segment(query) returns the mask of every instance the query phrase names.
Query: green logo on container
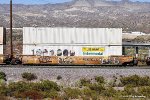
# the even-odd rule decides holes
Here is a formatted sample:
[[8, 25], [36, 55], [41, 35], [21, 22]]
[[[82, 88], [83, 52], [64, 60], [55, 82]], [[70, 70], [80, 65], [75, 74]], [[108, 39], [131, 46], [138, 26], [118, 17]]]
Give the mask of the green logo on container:
[[103, 55], [103, 53], [99, 52], [83, 52], [83, 55]]

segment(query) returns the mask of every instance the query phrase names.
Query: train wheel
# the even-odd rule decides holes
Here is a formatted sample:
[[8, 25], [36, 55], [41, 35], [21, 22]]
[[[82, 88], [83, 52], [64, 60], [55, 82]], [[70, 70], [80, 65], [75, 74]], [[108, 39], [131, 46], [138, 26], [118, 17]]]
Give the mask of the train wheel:
[[22, 64], [22, 61], [18, 60], [20, 59], [13, 58], [11, 61], [12, 66], [13, 65], [17, 65]]
[[146, 62], [146, 65], [149, 66], [150, 66], [150, 62]]
[[7, 65], [10, 65], [11, 63], [11, 61], [5, 61], [6, 66]]
[[136, 66], [138, 65], [138, 59], [134, 59], [133, 61], [133, 65]]
[[15, 64], [20, 65], [18, 64], [22, 64], [22, 61], [18, 60], [15, 60]]
[[11, 59], [9, 58], [4, 61], [4, 62], [6, 65], [10, 65], [11, 63]]
[[121, 65], [125, 67], [126, 65], [127, 67], [127, 63], [125, 62]]
[[147, 57], [146, 62], [147, 65], [150, 66], [150, 57]]
[[14, 57], [11, 61], [11, 65], [16, 65]]

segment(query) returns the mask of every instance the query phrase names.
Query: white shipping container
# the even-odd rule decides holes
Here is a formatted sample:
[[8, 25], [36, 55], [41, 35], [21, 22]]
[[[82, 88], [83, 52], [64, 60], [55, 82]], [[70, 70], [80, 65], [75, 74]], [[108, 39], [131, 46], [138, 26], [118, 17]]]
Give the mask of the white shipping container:
[[3, 54], [3, 45], [0, 45], [0, 54]]
[[76, 46], [67, 45], [69, 46], [55, 45], [52, 46], [48, 45], [23, 45], [23, 55], [34, 55], [55, 56], [61, 55], [62, 56], [105, 56], [118, 55], [122, 55], [122, 46], [89, 46], [85, 45]]
[[3, 40], [4, 28], [2, 27], [0, 27], [0, 44], [3, 44]]
[[96, 45], [122, 45], [122, 29], [120, 28], [47, 28], [42, 28], [28, 27], [24, 27], [23, 30], [23, 43], [24, 45], [41, 44], [63, 44], [61, 45], [68, 44], [79, 44]]

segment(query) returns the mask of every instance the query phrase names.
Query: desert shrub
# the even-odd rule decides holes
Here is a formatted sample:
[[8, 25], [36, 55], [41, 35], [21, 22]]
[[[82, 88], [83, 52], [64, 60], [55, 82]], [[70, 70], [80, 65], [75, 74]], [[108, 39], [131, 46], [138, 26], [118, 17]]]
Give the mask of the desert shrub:
[[141, 86], [149, 86], [150, 84], [150, 78], [147, 76], [143, 77], [140, 77], [139, 84]]
[[23, 92], [14, 91], [13, 94], [11, 92], [11, 96], [17, 98], [24, 98], [23, 93], [22, 95]]
[[21, 95], [20, 94], [21, 98], [27, 98], [35, 100], [43, 99], [43, 97], [42, 93], [41, 93], [38, 91], [32, 90], [28, 90], [30, 91], [27, 91], [20, 93]]
[[31, 85], [30, 87], [29, 83], [23, 82], [17, 82], [15, 83], [14, 81], [12, 84], [11, 82], [8, 86], [8, 90], [11, 95], [14, 95], [16, 93], [21, 93], [31, 89]]
[[4, 79], [3, 80], [7, 81], [6, 76], [7, 75], [3, 72], [0, 72], [0, 79]]
[[38, 78], [37, 77], [35, 74], [26, 72], [22, 74], [22, 78], [27, 80], [28, 81], [34, 80]]
[[82, 79], [80, 79], [80, 85], [83, 86], [87, 86], [92, 82], [88, 79], [84, 78]]
[[123, 85], [127, 85], [132, 84], [133, 86], [137, 86], [139, 81], [139, 76], [135, 75], [127, 77], [122, 77], [120, 80]]
[[100, 76], [96, 76], [95, 78], [96, 82], [101, 83], [105, 83], [104, 77]]
[[142, 95], [147, 96], [145, 97], [150, 97], [150, 86], [142, 86], [144, 87], [140, 87], [138, 88], [138, 92]]
[[99, 95], [96, 91], [92, 90], [89, 88], [84, 88], [82, 91], [82, 96], [83, 100], [92, 100], [90, 99], [94, 100], [97, 100], [99, 96]]
[[140, 77], [137, 75], [133, 75], [128, 77], [123, 77], [120, 79], [121, 83], [123, 86], [127, 85], [140, 86], [146, 86], [150, 85], [150, 78], [146, 76], [144, 77]]
[[57, 91], [53, 89], [49, 91], [43, 91], [42, 93], [44, 97], [44, 98], [48, 98], [55, 99], [59, 97], [59, 95], [58, 91]]
[[60, 87], [56, 84], [58, 83], [52, 82], [54, 81], [45, 80], [43, 82], [42, 80], [39, 84], [38, 82], [36, 86], [35, 85], [36, 90], [45, 91], [49, 91], [53, 90], [60, 91]]
[[89, 87], [90, 89], [95, 91], [100, 94], [101, 94], [104, 89], [105, 91], [105, 87], [101, 84], [99, 84], [93, 83], [95, 84], [90, 84]]
[[75, 89], [70, 88], [66, 88], [65, 90], [64, 88], [64, 94], [66, 99], [78, 99], [81, 94], [81, 91], [79, 89], [73, 88]]
[[[48, 97], [54, 98], [57, 97], [58, 93], [56, 92], [60, 90], [60, 87], [54, 82], [47, 80], [43, 81], [42, 81], [38, 83], [28, 82], [14, 82], [9, 84], [7, 88], [7, 90], [5, 94], [9, 93], [11, 97], [12, 96], [13, 96], [17, 98], [25, 98], [25, 96], [30, 95], [28, 96], [32, 99], [33, 98]], [[37, 95], [39, 94], [39, 96], [35, 96]], [[1, 93], [1, 89], [0, 91]]]
[[[7, 95], [8, 89], [5, 85], [1, 85], [0, 88], [0, 95]], [[0, 100], [1, 100], [1, 99], [0, 98]]]
[[2, 79], [0, 79], [0, 86], [3, 85], [7, 84], [6, 83], [6, 81]]
[[111, 80], [108, 84], [109, 87], [114, 87], [118, 85], [116, 83], [115, 80]]
[[58, 92], [54, 90], [55, 91], [50, 91], [50, 92], [48, 96], [49, 97], [53, 99], [60, 97], [59, 96]]
[[57, 81], [58, 80], [62, 79], [62, 76], [58, 75], [57, 77]]
[[103, 91], [103, 96], [110, 97], [115, 97], [117, 91], [115, 89], [111, 87], [107, 88], [107, 89]]
[[0, 100], [9, 100], [7, 97], [1, 94], [0, 95]]
[[[3, 95], [4, 94], [10, 93], [8, 94], [11, 96], [13, 96], [17, 98], [26, 98], [26, 96], [27, 96], [32, 99], [37, 98], [45, 98], [43, 97], [47, 98], [48, 97], [53, 98], [58, 97], [58, 91], [60, 91], [60, 87], [54, 82], [47, 80], [43, 81], [42, 81], [38, 83], [28, 82], [16, 82], [10, 83], [7, 87], [3, 88], [5, 87], [2, 87], [2, 90], [0, 86], [0, 91]], [[2, 92], [1, 91], [3, 91], [5, 90], [5, 92], [4, 93]], [[6, 90], [4, 89], [6, 88]]]
[[137, 93], [132, 85], [127, 85], [124, 87], [123, 94], [126, 95], [136, 95]]
[[123, 87], [125, 85], [123, 83], [119, 82], [117, 86], [119, 87]]

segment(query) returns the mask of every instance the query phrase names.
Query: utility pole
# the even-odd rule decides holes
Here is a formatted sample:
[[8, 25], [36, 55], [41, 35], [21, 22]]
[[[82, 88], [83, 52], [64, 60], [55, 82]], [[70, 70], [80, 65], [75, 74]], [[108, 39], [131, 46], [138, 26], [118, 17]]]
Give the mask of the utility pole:
[[13, 50], [12, 37], [12, 0], [10, 0], [10, 50], [11, 48], [10, 53], [12, 59], [13, 57]]

